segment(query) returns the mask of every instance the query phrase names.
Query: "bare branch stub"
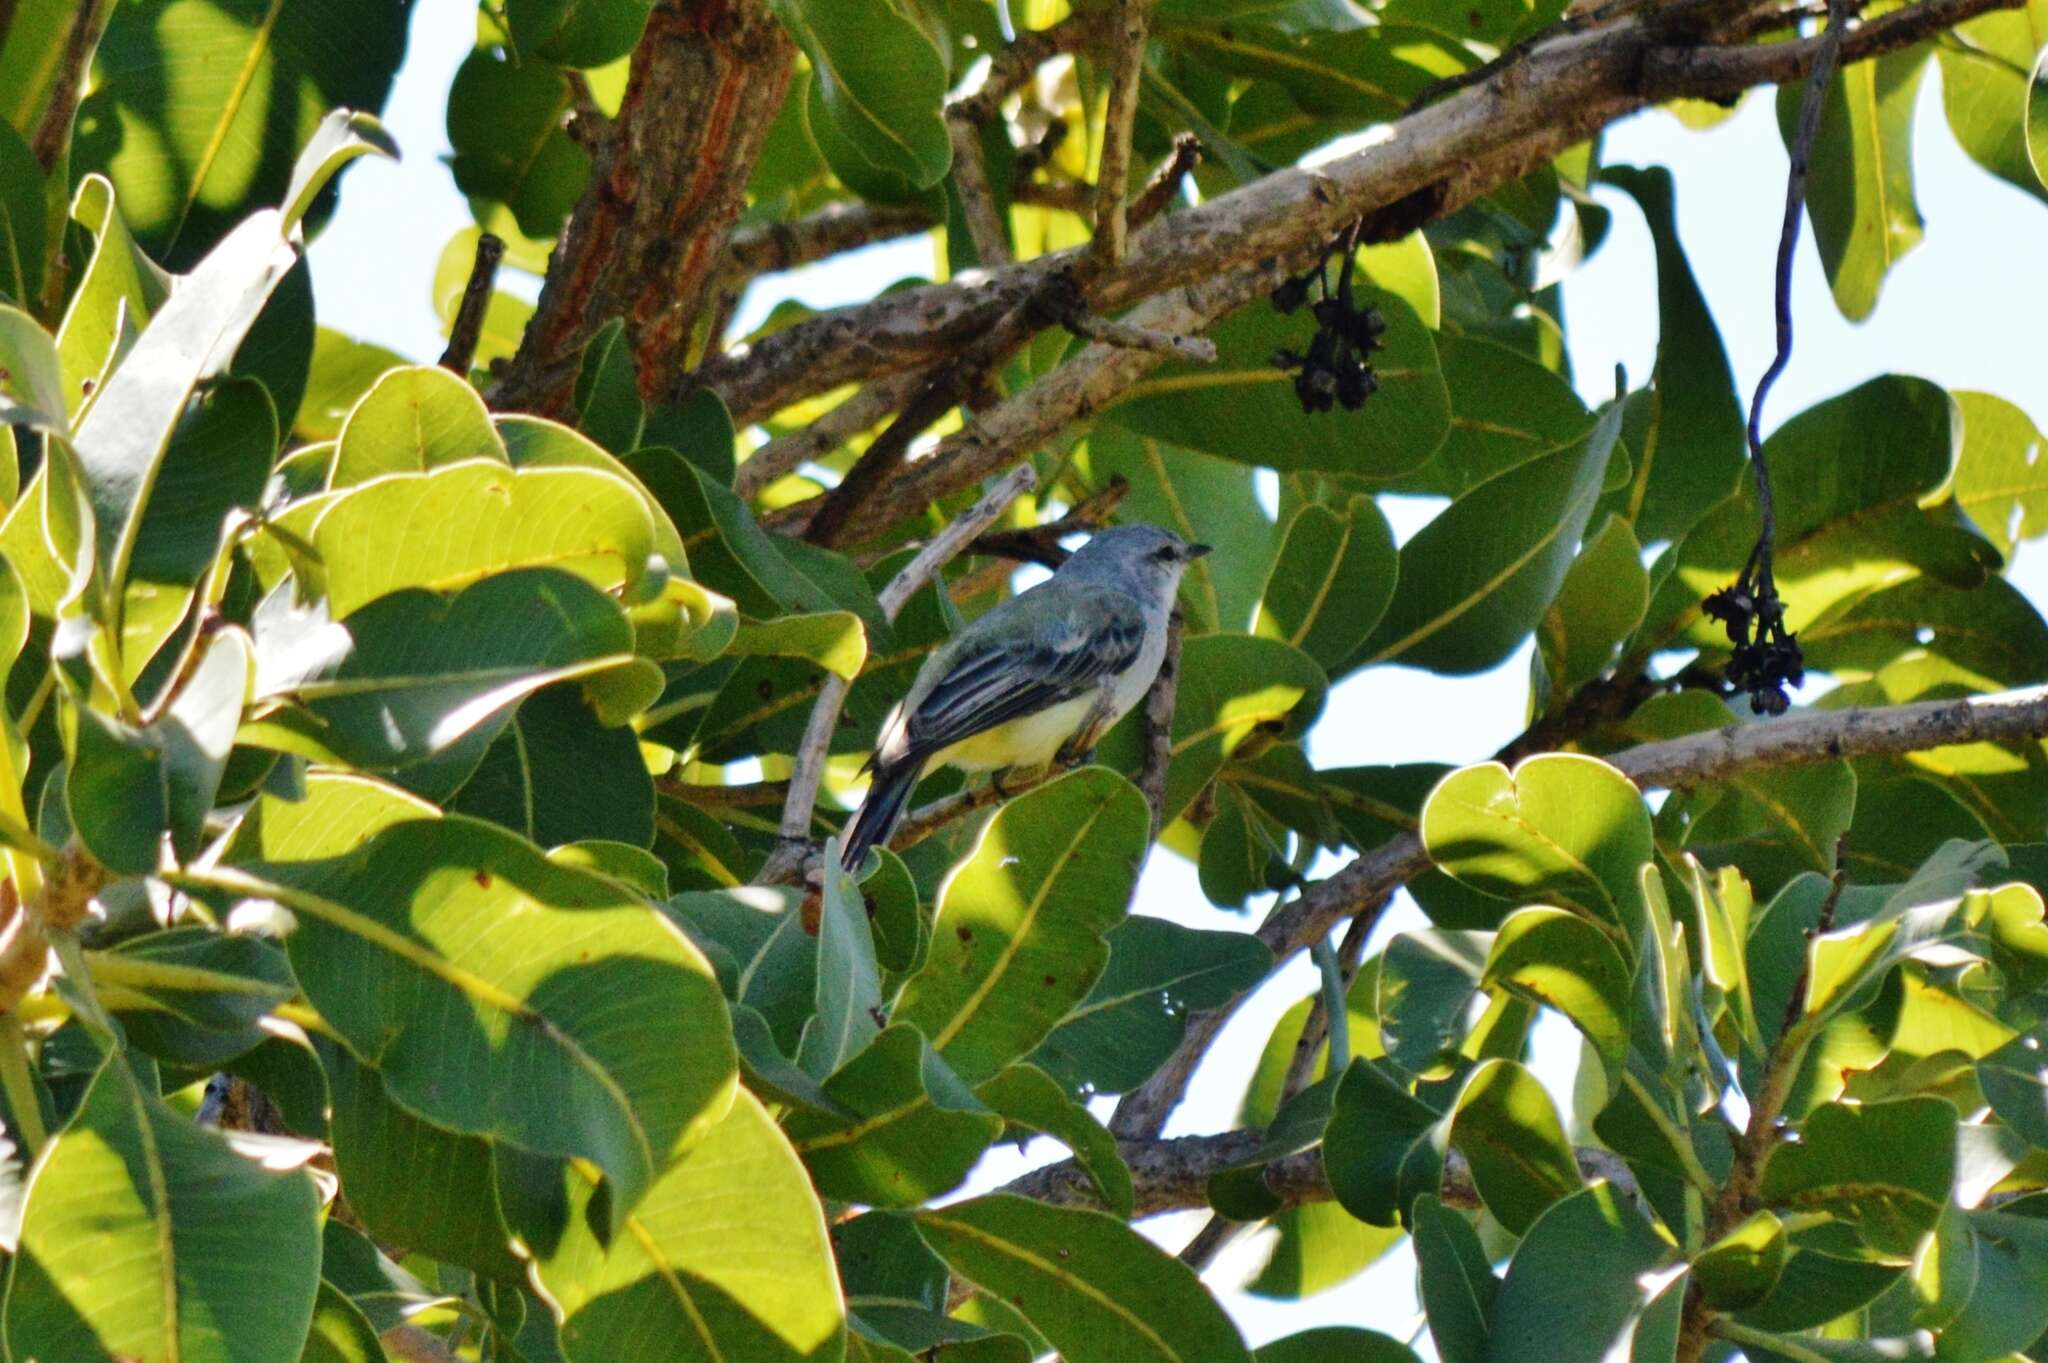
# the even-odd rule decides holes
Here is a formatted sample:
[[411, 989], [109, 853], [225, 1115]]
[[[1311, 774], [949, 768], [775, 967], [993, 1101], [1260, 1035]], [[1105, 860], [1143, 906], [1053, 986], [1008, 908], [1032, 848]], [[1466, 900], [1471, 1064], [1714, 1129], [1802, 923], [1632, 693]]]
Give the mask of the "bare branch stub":
[[1180, 193], [1186, 178], [1200, 164], [1202, 153], [1200, 141], [1192, 132], [1182, 132], [1174, 137], [1172, 153], [1155, 170], [1139, 195], [1131, 204], [1128, 216], [1130, 228], [1135, 229], [1157, 218]]
[[785, 94], [796, 48], [763, 0], [719, 0], [718, 4], [663, 0], [655, 8], [637, 47], [613, 132], [593, 163], [591, 177], [553, 255], [534, 316], [492, 397], [495, 407], [555, 415], [567, 406], [585, 342], [607, 320], [624, 317], [643, 395], [656, 396], [684, 363], [693, 330], [716, 283], [732, 227], [745, 207], [745, 185]]
[[485, 231], [479, 235], [470, 272], [451, 327], [448, 344], [437, 362], [439, 366], [467, 379], [479, 345], [498, 268], [505, 250], [503, 239]]
[[1151, 811], [1151, 838], [1155, 843], [1163, 831], [1166, 792], [1172, 757], [1172, 736], [1185, 620], [1177, 608], [1169, 618], [1166, 650], [1160, 668], [1145, 697], [1143, 717], [1145, 752], [1137, 783]]

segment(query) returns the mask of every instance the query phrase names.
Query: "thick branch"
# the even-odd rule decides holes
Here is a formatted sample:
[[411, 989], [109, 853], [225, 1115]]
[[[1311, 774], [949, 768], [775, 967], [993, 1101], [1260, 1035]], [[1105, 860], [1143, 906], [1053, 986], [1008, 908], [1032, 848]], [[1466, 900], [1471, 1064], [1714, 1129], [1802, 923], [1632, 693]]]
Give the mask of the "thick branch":
[[693, 328], [718, 277], [730, 230], [745, 206], [745, 186], [787, 88], [795, 47], [763, 0], [661, 0], [633, 54], [628, 81], [613, 132], [593, 164], [589, 183], [551, 259], [536, 312], [492, 399], [498, 407], [556, 415], [566, 406], [584, 345], [598, 327], [615, 316], [624, 318], [643, 393], [659, 394], [683, 364]]
[[[1738, 773], [1855, 757], [1895, 755], [1975, 742], [2015, 742], [2048, 737], [2048, 688], [2000, 695], [1840, 711], [1810, 710], [1766, 722], [1741, 724], [1633, 748], [1605, 758], [1642, 788], [1684, 790], [1726, 779]], [[1364, 854], [1271, 914], [1257, 933], [1280, 963], [1330, 933], [1337, 923], [1392, 893], [1431, 866], [1419, 835], [1410, 832]], [[1227, 1006], [1190, 1015], [1185, 1040], [1151, 1080], [1122, 1099], [1113, 1128], [1123, 1135], [1157, 1135], [1198, 1061], [1244, 994]]]
[[[1168, 1139], [1119, 1141], [1119, 1149], [1132, 1174], [1135, 1193], [1134, 1216], [1141, 1217], [1206, 1206], [1208, 1178], [1255, 1155], [1266, 1134], [1259, 1130], [1235, 1130], [1219, 1134]], [[1102, 1206], [1088, 1175], [1072, 1160], [1043, 1167], [1013, 1181], [1001, 1190], [1057, 1205]], [[1331, 1200], [1332, 1194], [1323, 1167], [1319, 1148], [1267, 1165], [1265, 1183], [1288, 1206]], [[1577, 1152], [1584, 1177], [1606, 1179], [1632, 1198], [1639, 1196], [1633, 1172], [1618, 1157], [1607, 1151], [1588, 1149]], [[1465, 1157], [1454, 1149], [1446, 1158], [1441, 1196], [1450, 1205], [1474, 1208], [1480, 1205]]]
[[[1090, 282], [1088, 306], [1103, 313], [1246, 265], [1310, 249], [1362, 215], [1441, 183], [1438, 217], [1517, 179], [1609, 123], [1647, 105], [1678, 97], [1726, 98], [1752, 85], [1796, 78], [1810, 66], [1814, 47], [1805, 42], [1734, 48], [1673, 44], [1647, 15], [1631, 15], [1603, 28], [1542, 42], [1506, 71], [1391, 124], [1368, 147], [1308, 170], [1286, 169], [1194, 208], [1164, 216], [1133, 237], [1122, 266]], [[708, 364], [688, 382], [716, 389], [741, 421], [754, 420], [803, 396], [876, 374], [924, 364], [956, 350], [1032, 290], [1038, 275], [1072, 264], [1078, 252], [1065, 252], [993, 272], [971, 272], [955, 282], [909, 290], [798, 324], [762, 341], [747, 357]], [[1842, 58], [1851, 61], [1889, 51], [1988, 10], [2014, 7], [2018, 0], [1924, 0], [1851, 31]]]

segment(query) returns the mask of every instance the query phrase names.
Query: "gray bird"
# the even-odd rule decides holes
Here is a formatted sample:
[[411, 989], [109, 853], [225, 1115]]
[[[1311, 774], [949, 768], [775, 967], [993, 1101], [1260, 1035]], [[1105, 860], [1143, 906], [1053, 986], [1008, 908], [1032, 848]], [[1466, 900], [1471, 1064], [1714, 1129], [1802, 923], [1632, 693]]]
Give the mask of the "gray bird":
[[841, 863], [856, 872], [870, 847], [887, 842], [922, 774], [936, 762], [975, 772], [1034, 766], [1084, 755], [1148, 690], [1164, 658], [1169, 619], [1186, 566], [1211, 550], [1153, 525], [1119, 526], [1097, 533], [1046, 581], [983, 614], [928, 658], [903, 702], [886, 723], [867, 766], [875, 774], [862, 805], [845, 829]]

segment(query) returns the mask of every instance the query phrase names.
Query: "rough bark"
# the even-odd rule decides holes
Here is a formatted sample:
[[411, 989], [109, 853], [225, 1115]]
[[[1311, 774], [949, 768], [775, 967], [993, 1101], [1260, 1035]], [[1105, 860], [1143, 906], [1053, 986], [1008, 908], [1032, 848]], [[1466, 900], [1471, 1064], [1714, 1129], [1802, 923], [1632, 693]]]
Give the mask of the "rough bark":
[[584, 344], [610, 318], [624, 318], [643, 393], [656, 397], [685, 362], [693, 328], [718, 277], [733, 226], [744, 208], [746, 184], [787, 87], [796, 49], [762, 0], [666, 0], [656, 7], [633, 57], [628, 84], [612, 134], [593, 165], [591, 178], [549, 265], [536, 313], [492, 398], [496, 407], [556, 415], [567, 405]]

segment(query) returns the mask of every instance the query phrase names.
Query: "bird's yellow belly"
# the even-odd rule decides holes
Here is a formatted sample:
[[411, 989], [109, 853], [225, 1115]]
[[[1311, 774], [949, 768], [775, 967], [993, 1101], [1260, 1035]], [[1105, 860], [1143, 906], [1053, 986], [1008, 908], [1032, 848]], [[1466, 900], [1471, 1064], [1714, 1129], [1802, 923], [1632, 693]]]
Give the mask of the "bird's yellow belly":
[[1076, 732], [1096, 700], [1096, 693], [1092, 691], [1083, 696], [1019, 718], [946, 748], [936, 755], [936, 763], [953, 765], [968, 771], [987, 771], [1016, 766], [1035, 766], [1051, 761], [1063, 743]]

